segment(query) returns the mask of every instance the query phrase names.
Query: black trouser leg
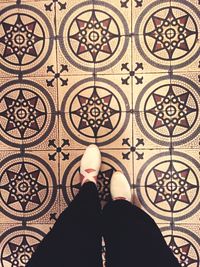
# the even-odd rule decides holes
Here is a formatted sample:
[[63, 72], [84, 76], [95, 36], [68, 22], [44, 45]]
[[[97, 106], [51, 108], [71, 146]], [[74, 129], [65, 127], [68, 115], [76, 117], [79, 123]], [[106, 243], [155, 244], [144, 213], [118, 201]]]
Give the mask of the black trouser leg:
[[107, 267], [181, 267], [171, 251], [168, 247], [158, 227], [152, 218], [139, 208], [124, 200], [117, 200], [108, 204], [103, 211], [103, 233], [106, 245], [106, 249]]
[[38, 247], [32, 258], [27, 265], [27, 267], [102, 267], [101, 248], [102, 235], [101, 230], [101, 209], [99, 201], [97, 189], [94, 183], [90, 182], [89, 183], [85, 183], [78, 194], [66, 210], [62, 213], [52, 229], [43, 240]]

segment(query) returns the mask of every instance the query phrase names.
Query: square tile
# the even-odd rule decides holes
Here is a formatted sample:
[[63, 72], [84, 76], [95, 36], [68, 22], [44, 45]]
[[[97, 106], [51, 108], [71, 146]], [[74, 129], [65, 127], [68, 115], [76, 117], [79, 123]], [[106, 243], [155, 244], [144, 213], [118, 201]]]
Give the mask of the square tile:
[[[131, 47], [131, 37], [126, 35], [127, 36], [118, 36], [114, 37], [109, 41], [107, 46], [103, 45], [101, 49], [103, 50], [98, 53], [96, 58], [95, 59], [95, 73], [104, 74], [108, 74], [113, 75], [122, 73], [122, 66], [123, 64], [127, 64], [131, 65], [132, 52]], [[106, 51], [106, 50], [108, 46], [109, 51]]]
[[59, 212], [59, 203], [57, 194], [58, 174], [58, 161], [47, 161], [47, 152], [40, 152], [40, 154], [26, 152], [22, 154], [8, 154], [1, 163], [2, 165], [2, 177], [1, 182], [2, 198], [2, 205], [3, 213], [8, 217], [14, 220], [23, 220], [27, 221], [32, 220], [38, 221], [46, 220], [50, 217], [50, 213]]
[[167, 244], [171, 249], [181, 265], [184, 265], [189, 263], [194, 265], [198, 265], [199, 259], [199, 253], [198, 249], [199, 245], [198, 239], [199, 233], [199, 226], [197, 225], [180, 225], [173, 227], [172, 233], [167, 227], [163, 227], [162, 232], [162, 233], [165, 237], [166, 242]]
[[0, 149], [11, 150], [20, 150], [20, 148], [22, 144], [22, 140], [20, 134], [18, 130], [19, 125], [15, 125], [17, 124], [17, 119], [16, 121], [17, 114], [14, 112], [20, 109], [20, 108], [16, 106], [16, 104], [15, 100], [18, 99], [19, 95], [19, 90], [16, 89], [19, 88], [19, 83], [18, 79], [4, 78], [0, 78], [1, 87], [0, 98], [0, 119], [1, 123], [0, 127], [1, 135], [0, 145]]
[[142, 64], [143, 66], [143, 72], [146, 73], [168, 73], [171, 69], [171, 65], [168, 53], [168, 50], [163, 48], [159, 50], [159, 46], [156, 51], [156, 48], [155, 50], [156, 42], [153, 37], [149, 40], [145, 35], [139, 34], [138, 36], [137, 34], [132, 36], [132, 50], [133, 50], [132, 54], [133, 62]]
[[173, 174], [172, 181], [173, 185], [172, 190], [172, 197], [174, 204], [174, 209], [173, 218], [175, 223], [198, 223], [200, 218], [199, 205], [199, 198], [200, 194], [199, 192], [200, 188], [199, 183], [200, 168], [199, 161], [200, 157], [199, 154], [199, 150], [183, 149], [179, 150], [177, 149], [172, 151], [172, 164]]
[[93, 128], [93, 125], [95, 125], [95, 120], [94, 120], [90, 122], [91, 126], [88, 124], [83, 125], [81, 120], [80, 117], [75, 115], [71, 113], [62, 113], [59, 117], [59, 137], [60, 143], [61, 145], [64, 141], [62, 140], [69, 140], [69, 144], [66, 144], [67, 148], [68, 146], [72, 149], [85, 149], [89, 144], [94, 143], [96, 142], [95, 132]]
[[172, 147], [191, 148], [199, 148], [199, 120], [200, 122], [199, 113], [200, 97], [199, 90], [200, 82], [198, 78], [198, 72], [185, 72], [183, 73], [174, 73], [171, 77], [171, 82], [172, 94], [174, 99], [171, 101], [173, 109], [171, 114], [171, 118], [173, 129], [171, 136], [172, 140]]
[[105, 116], [109, 113], [100, 113], [95, 122], [97, 127], [96, 128], [96, 141], [97, 145], [103, 149], [120, 149], [124, 150], [129, 153], [131, 149], [133, 136], [132, 135], [133, 131], [132, 130], [132, 114], [129, 113], [131, 112], [119, 112], [115, 114], [112, 114], [111, 112], [110, 116]]
[[[1, 33], [2, 37], [0, 43], [2, 58], [2, 69], [8, 73], [28, 75], [41, 75], [42, 72], [45, 73], [46, 68], [38, 70], [48, 59], [48, 65], [55, 64], [55, 59], [56, 51], [53, 38], [55, 37], [54, 20], [54, 14], [45, 12], [44, 7], [45, 1], [40, 1], [36, 2], [30, 2], [27, 4], [15, 5], [11, 5], [2, 10], [3, 21], [1, 28]], [[53, 53], [54, 57], [51, 57], [51, 53]], [[1, 74], [5, 76], [7, 74]]]
[[[93, 99], [97, 95], [95, 93], [97, 90], [93, 87], [95, 87], [95, 83], [94, 76], [92, 75], [80, 75], [74, 76], [68, 75], [70, 76], [65, 76], [65, 78], [62, 76], [59, 77], [67, 80], [67, 85], [62, 86], [62, 85], [59, 81], [58, 84], [58, 90], [59, 106], [59, 110], [63, 113], [71, 113], [79, 109], [83, 104], [83, 106], [87, 104], [89, 100], [93, 95]], [[92, 103], [91, 107], [95, 106], [95, 103]]]
[[[160, 187], [165, 187], [167, 182], [162, 180], [165, 179], [165, 175], [171, 171], [170, 163], [171, 161], [171, 153], [169, 149], [146, 149], [142, 148], [138, 145], [139, 146], [135, 146], [134, 157], [134, 186], [137, 187], [149, 187], [151, 191], [151, 186], [152, 184], [154, 190], [158, 189], [160, 184]], [[157, 182], [159, 182], [158, 186]], [[154, 187], [155, 184], [155, 189]]]
[[137, 112], [137, 111], [133, 113], [133, 137], [135, 141], [139, 139], [142, 139], [144, 144], [144, 148], [147, 149], [163, 149], [170, 148], [171, 144], [171, 139], [170, 137], [168, 125], [162, 124], [157, 123], [154, 116], [149, 116], [144, 112]]
[[57, 54], [56, 50], [57, 42], [54, 37], [50, 37], [52, 38], [46, 38], [42, 40], [42, 39], [36, 43], [34, 48], [28, 52], [30, 53], [26, 55], [24, 51], [23, 60], [23, 61], [20, 65], [20, 72], [19, 74], [25, 77], [47, 77], [48, 79], [49, 80], [54, 78], [54, 79], [58, 76], [57, 63]]
[[[127, 74], [117, 75], [118, 74], [110, 75], [106, 75], [99, 73], [96, 74], [94, 78], [94, 82], [96, 87], [97, 87], [97, 94], [98, 92], [100, 98], [103, 99], [105, 104], [109, 103], [109, 106], [115, 110], [122, 112], [126, 111], [130, 111], [131, 108], [132, 110], [132, 88], [131, 79], [126, 80], [128, 76]], [[95, 105], [98, 106], [98, 103]]]
[[[72, 76], [79, 75], [77, 76], [86, 75], [92, 75], [94, 72], [94, 64], [91, 59], [92, 58], [87, 59], [87, 57], [82, 55], [83, 59], [76, 55], [76, 51], [71, 50], [69, 42], [70, 39], [69, 39], [65, 38], [58, 38], [57, 43], [57, 62], [58, 66], [67, 65], [68, 71], [68, 75], [74, 75]], [[77, 46], [73, 45], [74, 49], [78, 49]]]
[[[138, 75], [141, 79], [140, 83], [135, 82], [133, 77], [133, 110], [137, 112], [140, 111], [147, 113], [149, 113], [149, 116], [154, 116], [158, 113], [157, 112], [161, 111], [163, 112], [165, 110], [168, 103], [164, 103], [164, 99], [168, 97], [169, 93], [170, 86], [171, 80], [171, 75], [167, 73], [146, 73], [142, 74], [144, 73]], [[136, 73], [135, 77], [138, 77]]]

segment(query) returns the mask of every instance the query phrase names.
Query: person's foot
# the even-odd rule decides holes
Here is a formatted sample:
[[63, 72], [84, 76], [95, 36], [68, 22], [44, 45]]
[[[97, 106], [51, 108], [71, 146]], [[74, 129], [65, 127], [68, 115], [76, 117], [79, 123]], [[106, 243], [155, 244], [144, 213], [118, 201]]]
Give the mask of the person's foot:
[[113, 200], [120, 200], [118, 199], [126, 200], [130, 202], [132, 202], [132, 196], [130, 186], [125, 176], [122, 172], [118, 171], [117, 171], [113, 173], [110, 184], [110, 190], [111, 196]]
[[90, 181], [95, 183], [96, 185], [97, 181], [97, 177], [100, 169], [101, 163], [101, 154], [99, 148], [94, 144], [90, 144], [86, 149], [82, 157], [80, 165], [80, 174], [81, 184], [82, 186], [85, 182], [89, 182]]

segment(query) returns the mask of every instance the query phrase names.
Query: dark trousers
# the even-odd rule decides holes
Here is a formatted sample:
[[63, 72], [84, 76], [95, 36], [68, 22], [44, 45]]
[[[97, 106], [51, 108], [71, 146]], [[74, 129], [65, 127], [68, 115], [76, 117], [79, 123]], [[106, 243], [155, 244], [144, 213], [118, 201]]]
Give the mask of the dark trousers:
[[181, 267], [171, 251], [166, 244], [159, 229], [151, 217], [139, 208], [124, 200], [118, 200], [108, 203], [102, 212], [96, 187], [92, 182], [85, 183], [78, 194], [66, 210], [62, 213], [52, 229], [43, 240], [38, 247], [26, 267], [102, 267], [102, 234], [106, 245], [106, 266], [109, 267], [170, 267]]

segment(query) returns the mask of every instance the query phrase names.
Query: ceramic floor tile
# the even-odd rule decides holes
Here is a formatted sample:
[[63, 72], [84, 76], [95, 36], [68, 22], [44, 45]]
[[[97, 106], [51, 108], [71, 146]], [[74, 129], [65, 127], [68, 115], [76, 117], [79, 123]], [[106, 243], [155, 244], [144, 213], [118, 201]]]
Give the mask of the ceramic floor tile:
[[[67, 85], [62, 87], [62, 83], [58, 85], [59, 99], [59, 110], [63, 113], [71, 113], [80, 108], [80, 107], [88, 102], [90, 97], [93, 95], [94, 91], [96, 91], [94, 87], [95, 87], [94, 76], [92, 75], [73, 76], [69, 75], [71, 76], [66, 76], [67, 80]], [[91, 107], [95, 106], [95, 103], [92, 104]]]
[[2, 209], [3, 213], [8, 217], [14, 220], [27, 220], [44, 221], [49, 220], [50, 213], [59, 213], [59, 203], [57, 194], [58, 174], [58, 161], [47, 161], [48, 156], [48, 152], [44, 153], [40, 152], [38, 156], [37, 153], [8, 154], [1, 163], [1, 172], [2, 174], [1, 185], [2, 196], [1, 194]]
[[166, 221], [171, 222], [173, 217], [172, 216], [172, 209], [170, 204], [171, 196], [171, 188], [172, 184], [171, 171], [171, 154], [169, 150], [143, 150], [137, 149], [134, 155], [134, 162], [133, 166], [134, 172], [134, 192], [142, 208], [155, 218], [156, 222], [161, 222]]
[[[199, 4], [197, 0], [164, 0], [160, 1], [128, 0], [118, 0], [111, 2], [107, 0], [90, 1], [40, 0], [1, 0], [0, 13], [2, 20], [0, 26], [0, 130], [1, 206], [3, 210], [0, 227], [3, 234], [3, 245], [0, 249], [2, 267], [18, 265], [24, 267], [36, 246], [49, 231], [62, 211], [68, 206], [80, 189], [79, 167], [81, 157], [87, 145], [94, 143], [98, 145], [102, 153], [102, 164], [98, 179], [99, 196], [103, 207], [110, 197], [109, 189], [110, 179], [114, 170], [121, 170], [126, 176], [139, 206], [152, 216], [162, 230], [168, 243], [183, 266], [197, 267], [199, 258], [197, 251], [197, 239], [199, 228], [199, 189], [200, 117], [199, 109], [200, 103], [199, 88], [200, 84], [199, 67], [200, 36], [199, 19]], [[14, 243], [20, 248], [22, 240], [28, 244], [29, 251], [22, 257], [15, 255], [9, 242]], [[103, 245], [102, 252], [105, 259], [105, 249]], [[13, 262], [16, 257], [19, 263]]]
[[[18, 264], [20, 264], [20, 266], [25, 266], [31, 257], [31, 256], [40, 242], [44, 237], [45, 234], [42, 231], [32, 227], [14, 226], [7, 230], [8, 231], [3, 232], [2, 238], [1, 255], [1, 260], [2, 266], [10, 266]], [[26, 250], [23, 254], [21, 251], [24, 251], [24, 246], [26, 246]], [[15, 255], [15, 257], [12, 256]]]
[[133, 115], [133, 136], [135, 141], [134, 142], [139, 139], [143, 139], [144, 147], [147, 149], [164, 149], [169, 148], [171, 143], [170, 130], [169, 125], [161, 122], [157, 120], [155, 116], [145, 112], [134, 112]]
[[9, 73], [18, 73], [39, 76], [46, 71], [46, 67], [40, 68], [44, 63], [50, 64], [48, 65], [55, 64], [56, 60], [51, 53], [55, 54], [55, 46], [53, 38], [55, 36], [54, 25], [54, 16], [51, 15], [44, 10], [44, 1], [38, 2], [30, 2], [27, 4], [11, 5], [2, 10], [2, 14], [3, 20], [1, 28], [1, 34], [0, 45], [1, 43], [2, 68]]
[[172, 196], [174, 207], [173, 219], [175, 223], [198, 223], [200, 218], [199, 206], [200, 190], [200, 167], [199, 160], [200, 158], [198, 149], [194, 150], [188, 149], [174, 150], [172, 152], [173, 179], [172, 177]]
[[199, 90], [200, 82], [198, 78], [198, 72], [186, 72], [188, 73], [182, 72], [184, 73], [174, 73], [171, 77], [171, 85], [174, 93], [174, 97], [176, 97], [172, 103], [173, 111], [172, 109], [171, 117], [172, 123], [174, 119], [173, 127], [173, 131], [171, 136], [172, 140], [172, 146], [182, 148], [199, 148], [199, 140], [200, 134], [199, 130], [200, 124], [200, 113], [199, 115], [200, 97]]
[[98, 146], [102, 149], [123, 149], [128, 151], [131, 149], [133, 136], [132, 135], [132, 116], [133, 115], [128, 112], [121, 112], [114, 114], [109, 115], [111, 116], [106, 116], [105, 113], [100, 113], [95, 122], [97, 126], [96, 138], [96, 142]]
[[170, 64], [173, 69], [180, 69], [191, 63], [190, 69], [194, 69], [198, 67], [194, 62], [198, 56], [199, 52], [198, 29], [199, 20], [198, 9], [194, 3], [177, 0], [173, 1], [160, 1], [158, 2], [154, 1], [145, 7], [141, 14], [137, 12], [136, 17], [139, 16], [135, 23], [135, 27], [133, 31], [136, 47], [143, 58], [154, 67], [156, 66], [162, 69], [169, 69]]
[[2, 83], [1, 98], [1, 112], [0, 114], [2, 123], [1, 126], [1, 130], [3, 133], [2, 141], [7, 144], [14, 147], [20, 147], [22, 143], [26, 147], [38, 150], [39, 149], [48, 149], [47, 139], [58, 139], [58, 129], [56, 120], [57, 98], [57, 90], [56, 86], [49, 88], [47, 87], [45, 78], [36, 77], [33, 82], [31, 79], [15, 80], [9, 81]]
[[70, 148], [75, 149], [79, 149], [86, 148], [86, 146], [92, 143], [95, 143], [96, 139], [95, 137], [95, 133], [93, 130], [93, 125], [95, 125], [95, 120], [92, 121], [92, 128], [89, 124], [81, 126], [81, 118], [78, 116], [74, 115], [70, 113], [61, 113], [59, 123], [59, 136], [60, 144], [62, 144], [64, 139], [65, 140], [69, 140], [69, 144]]
[[190, 266], [188, 265], [195, 266], [195, 267], [199, 265], [199, 249], [198, 251], [199, 243], [199, 226], [196, 226], [196, 231], [193, 230], [195, 229], [191, 226], [185, 225], [182, 226], [184, 227], [180, 226], [173, 227], [173, 231], [170, 229], [166, 227], [161, 228], [163, 236], [165, 237], [165, 240], [169, 247], [170, 247], [174, 254], [177, 258], [180, 264], [180, 266]]
[[[165, 99], [169, 90], [169, 88], [171, 81], [171, 75], [167, 73], [152, 73], [150, 74], [144, 73], [140, 74], [142, 78], [140, 83], [134, 83], [134, 78], [133, 81], [133, 110], [137, 112], [138, 111], [140, 111], [154, 115], [153, 111], [157, 111], [156, 106], [162, 102], [163, 104], [163, 99]], [[159, 106], [159, 110], [166, 110], [168, 102], [162, 105], [164, 106]]]

